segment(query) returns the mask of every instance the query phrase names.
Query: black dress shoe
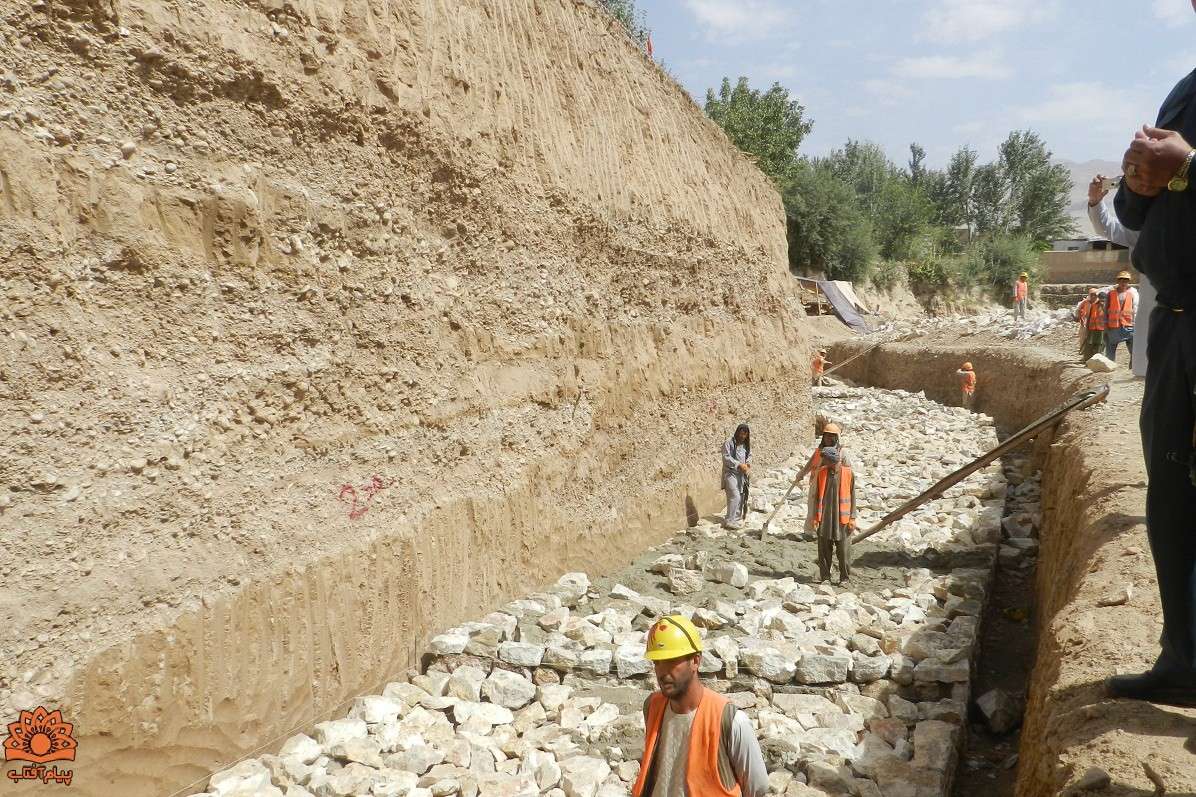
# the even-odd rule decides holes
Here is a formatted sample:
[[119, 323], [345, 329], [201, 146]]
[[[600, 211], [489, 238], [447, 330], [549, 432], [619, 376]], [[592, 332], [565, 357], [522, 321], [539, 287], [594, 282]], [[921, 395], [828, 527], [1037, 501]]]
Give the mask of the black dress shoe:
[[1151, 671], [1142, 674], [1113, 676], [1107, 681], [1109, 693], [1116, 698], [1129, 699], [1182, 707], [1196, 707], [1196, 686], [1188, 679], [1181, 679], [1162, 673]]

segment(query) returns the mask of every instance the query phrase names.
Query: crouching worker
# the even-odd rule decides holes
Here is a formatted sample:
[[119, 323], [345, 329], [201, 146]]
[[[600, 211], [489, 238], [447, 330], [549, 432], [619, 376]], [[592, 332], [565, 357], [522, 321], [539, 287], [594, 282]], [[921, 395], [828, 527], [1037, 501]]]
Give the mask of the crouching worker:
[[763, 797], [768, 792], [768, 773], [750, 719], [724, 696], [705, 687], [698, 678], [703, 646], [696, 627], [682, 614], [663, 617], [649, 629], [645, 657], [654, 663], [659, 690], [650, 695], [644, 706], [646, 733], [640, 772], [631, 792], [636, 797]]
[[822, 582], [831, 578], [832, 556], [837, 554], [840, 583], [848, 582], [850, 575], [850, 536], [854, 531], [856, 520], [856, 503], [853, 470], [841, 462], [838, 448], [821, 448], [821, 463], [815, 475], [816, 497], [814, 524], [817, 530], [819, 578]]

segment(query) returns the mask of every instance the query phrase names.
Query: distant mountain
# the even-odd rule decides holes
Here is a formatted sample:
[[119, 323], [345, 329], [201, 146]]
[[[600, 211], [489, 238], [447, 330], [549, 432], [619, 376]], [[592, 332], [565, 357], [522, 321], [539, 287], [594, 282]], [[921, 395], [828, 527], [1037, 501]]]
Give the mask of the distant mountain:
[[1087, 185], [1096, 174], [1102, 174], [1108, 177], [1121, 175], [1121, 163], [1102, 160], [1092, 160], [1079, 163], [1066, 160], [1055, 161], [1068, 168], [1073, 184], [1070, 204], [1068, 210], [1075, 219], [1080, 237], [1087, 237], [1095, 234], [1087, 214]]

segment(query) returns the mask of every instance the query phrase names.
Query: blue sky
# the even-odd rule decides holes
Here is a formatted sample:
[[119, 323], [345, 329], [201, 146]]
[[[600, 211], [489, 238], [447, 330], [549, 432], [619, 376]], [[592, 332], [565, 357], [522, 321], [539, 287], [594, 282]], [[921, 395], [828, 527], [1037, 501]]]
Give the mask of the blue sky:
[[875, 140], [900, 164], [907, 160], [909, 143], [916, 140], [926, 148], [932, 166], [942, 166], [960, 144], [971, 144], [987, 161], [1010, 130], [1029, 127], [1042, 134], [1057, 158], [1079, 161], [1094, 159], [1119, 161], [1136, 125], [1153, 121], [1158, 106], [1176, 81], [1196, 66], [1196, 13], [1187, 0], [637, 0], [653, 33], [654, 52], [701, 104], [707, 88], [718, 86], [723, 76], [748, 76], [756, 89], [778, 81], [803, 103], [814, 120], [814, 131], [801, 147], [804, 154], [822, 154], [851, 138]]

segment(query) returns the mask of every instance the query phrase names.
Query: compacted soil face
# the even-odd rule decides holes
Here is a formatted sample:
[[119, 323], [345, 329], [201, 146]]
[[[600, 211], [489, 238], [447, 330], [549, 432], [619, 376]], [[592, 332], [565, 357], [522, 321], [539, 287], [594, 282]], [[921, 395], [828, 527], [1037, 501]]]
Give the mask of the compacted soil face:
[[[958, 400], [954, 371], [965, 358], [975, 362], [980, 376], [977, 404], [1010, 431], [1024, 425], [1083, 387], [1108, 381], [1112, 389], [1107, 403], [1072, 416], [1033, 447], [1034, 463], [1044, 474], [1040, 550], [1027, 632], [1037, 638], [1023, 727], [1017, 740], [1016, 794], [1036, 797], [1076, 792], [1111, 795], [1196, 794], [1196, 711], [1108, 699], [1103, 682], [1112, 674], [1142, 671], [1157, 655], [1161, 616], [1145, 524], [1145, 477], [1138, 424], [1143, 382], [1129, 374], [1126, 350], [1119, 351], [1119, 369], [1110, 375], [1092, 375], [1075, 362], [1075, 326], [1066, 323], [1029, 339], [1003, 336], [1015, 327], [1003, 314], [935, 328], [928, 340], [885, 346], [844, 370], [860, 383], [925, 390], [927, 395], [949, 402]], [[832, 360], [863, 349], [867, 339], [836, 347]]]
[[[809, 428], [808, 351], [786, 263], [781, 199], [761, 174], [603, 12], [574, 0], [284, 2], [117, 0], [37, 3], [0, 0], [0, 438], [0, 722], [38, 705], [63, 709], [79, 741], [73, 792], [155, 796], [210, 772], [234, 750], [251, 751], [297, 724], [343, 714], [349, 700], [409, 667], [431, 633], [582, 566], [612, 567], [718, 502], [716, 451], [739, 420], [751, 419], [762, 441], [781, 441]], [[780, 462], [788, 452], [761, 442], [759, 462]]]

